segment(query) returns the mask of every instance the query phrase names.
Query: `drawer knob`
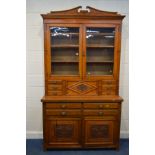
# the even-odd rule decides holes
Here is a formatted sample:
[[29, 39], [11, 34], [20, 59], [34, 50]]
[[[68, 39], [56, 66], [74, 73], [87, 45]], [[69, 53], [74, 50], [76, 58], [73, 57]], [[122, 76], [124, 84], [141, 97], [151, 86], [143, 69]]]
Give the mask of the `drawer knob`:
[[99, 108], [103, 108], [103, 105], [99, 105]]
[[63, 111], [64, 112], [61, 112], [62, 117], [63, 116], [67, 115], [67, 112]]
[[66, 104], [65, 106], [64, 104], [60, 107], [65, 108], [66, 108]]
[[111, 106], [109, 105], [105, 105], [106, 108], [109, 108]]
[[80, 55], [78, 54], [80, 53], [75, 53], [76, 56]]
[[102, 114], [103, 116], [103, 112], [101, 110], [98, 114], [101, 116]]

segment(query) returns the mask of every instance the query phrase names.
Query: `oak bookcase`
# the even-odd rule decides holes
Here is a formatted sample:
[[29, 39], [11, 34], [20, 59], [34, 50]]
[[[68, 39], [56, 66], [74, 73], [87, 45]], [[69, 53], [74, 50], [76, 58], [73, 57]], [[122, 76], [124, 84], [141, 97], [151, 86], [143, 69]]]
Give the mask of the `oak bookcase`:
[[125, 16], [121, 15], [116, 12], [111, 12], [103, 11], [87, 6], [85, 10], [80, 9], [83, 8], [80, 6], [69, 10], [61, 11], [51, 11], [50, 13], [41, 15], [43, 19], [44, 27], [44, 49], [45, 83], [45, 95], [41, 100], [43, 104], [43, 127], [44, 149], [61, 148], [119, 148], [120, 130], [121, 104], [123, 100], [119, 95], [119, 80], [120, 60], [121, 38], [121, 29], [122, 21]]

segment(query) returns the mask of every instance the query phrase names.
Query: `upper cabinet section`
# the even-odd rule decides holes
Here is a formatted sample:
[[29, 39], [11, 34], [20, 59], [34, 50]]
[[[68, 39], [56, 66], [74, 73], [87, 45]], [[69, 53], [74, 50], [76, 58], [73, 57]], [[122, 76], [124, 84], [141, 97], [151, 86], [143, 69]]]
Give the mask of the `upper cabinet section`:
[[47, 14], [42, 14], [43, 19], [44, 23], [44, 36], [45, 58], [45, 76], [47, 81], [54, 80], [73, 80], [77, 81], [92, 80], [101, 80], [108, 79], [117, 81], [119, 78], [120, 52], [121, 42], [121, 26], [122, 20], [125, 16], [120, 15], [116, 12], [111, 12], [98, 10], [88, 6], [83, 11], [81, 6], [68, 10], [62, 11], [52, 11]]

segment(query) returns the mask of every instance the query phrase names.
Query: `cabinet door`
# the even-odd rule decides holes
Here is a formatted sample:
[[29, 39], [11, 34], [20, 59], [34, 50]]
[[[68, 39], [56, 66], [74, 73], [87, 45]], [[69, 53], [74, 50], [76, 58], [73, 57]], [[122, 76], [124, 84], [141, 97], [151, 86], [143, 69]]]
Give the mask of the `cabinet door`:
[[85, 30], [85, 38], [84, 51], [83, 51], [85, 54], [84, 61], [83, 59], [84, 65], [83, 63], [85, 69], [84, 73], [86, 78], [95, 78], [93, 77], [101, 78], [106, 76], [111, 77], [115, 75], [116, 74], [117, 60], [116, 58], [118, 57], [117, 52], [118, 48], [117, 43], [118, 45], [117, 38], [117, 31], [118, 31], [115, 25], [105, 25], [107, 24], [101, 25], [96, 25], [86, 25]]
[[61, 24], [55, 25], [49, 24], [47, 30], [49, 38], [48, 36], [47, 40], [47, 46], [48, 50], [47, 51], [48, 53], [46, 58], [48, 61], [48, 65], [46, 66], [48, 71], [48, 75], [51, 77], [56, 77], [61, 78], [66, 76], [67, 77], [69, 76], [76, 77], [76, 78], [81, 76], [81, 66], [80, 68], [81, 62], [81, 47], [82, 49], [81, 41], [82, 43], [81, 34], [82, 29], [81, 31], [80, 25], [74, 24]]
[[63, 148], [68, 147], [80, 147], [81, 143], [80, 145], [81, 131], [80, 126], [81, 124], [80, 119], [76, 118], [54, 118], [56, 119], [48, 120], [46, 123], [47, 140], [47, 144], [52, 147], [59, 147]]
[[92, 146], [95, 147], [103, 147], [107, 145], [111, 145], [111, 146], [115, 145], [115, 141], [117, 128], [114, 120], [95, 119], [93, 119], [89, 118], [84, 120], [85, 129], [84, 134], [85, 132], [85, 141], [84, 143], [86, 147]]

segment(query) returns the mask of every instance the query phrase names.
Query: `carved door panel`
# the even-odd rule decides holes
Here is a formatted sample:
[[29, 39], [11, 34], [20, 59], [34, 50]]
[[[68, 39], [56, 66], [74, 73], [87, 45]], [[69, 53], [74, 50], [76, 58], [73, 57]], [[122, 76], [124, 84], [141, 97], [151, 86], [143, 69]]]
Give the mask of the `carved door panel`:
[[91, 146], [91, 145], [95, 146], [95, 145], [99, 147], [104, 145], [109, 144], [113, 145], [114, 143], [114, 139], [115, 139], [114, 135], [115, 129], [115, 121], [111, 120], [94, 119], [90, 120], [92, 119], [85, 119], [85, 145], [87, 146]]
[[58, 119], [60, 118], [56, 118], [52, 120], [48, 120], [47, 126], [48, 138], [48, 145], [51, 145], [57, 147], [57, 146], [66, 147], [73, 145], [73, 146], [78, 147], [80, 146], [80, 141], [81, 135], [80, 126], [81, 122], [79, 118], [67, 119], [69, 118], [64, 118]]

